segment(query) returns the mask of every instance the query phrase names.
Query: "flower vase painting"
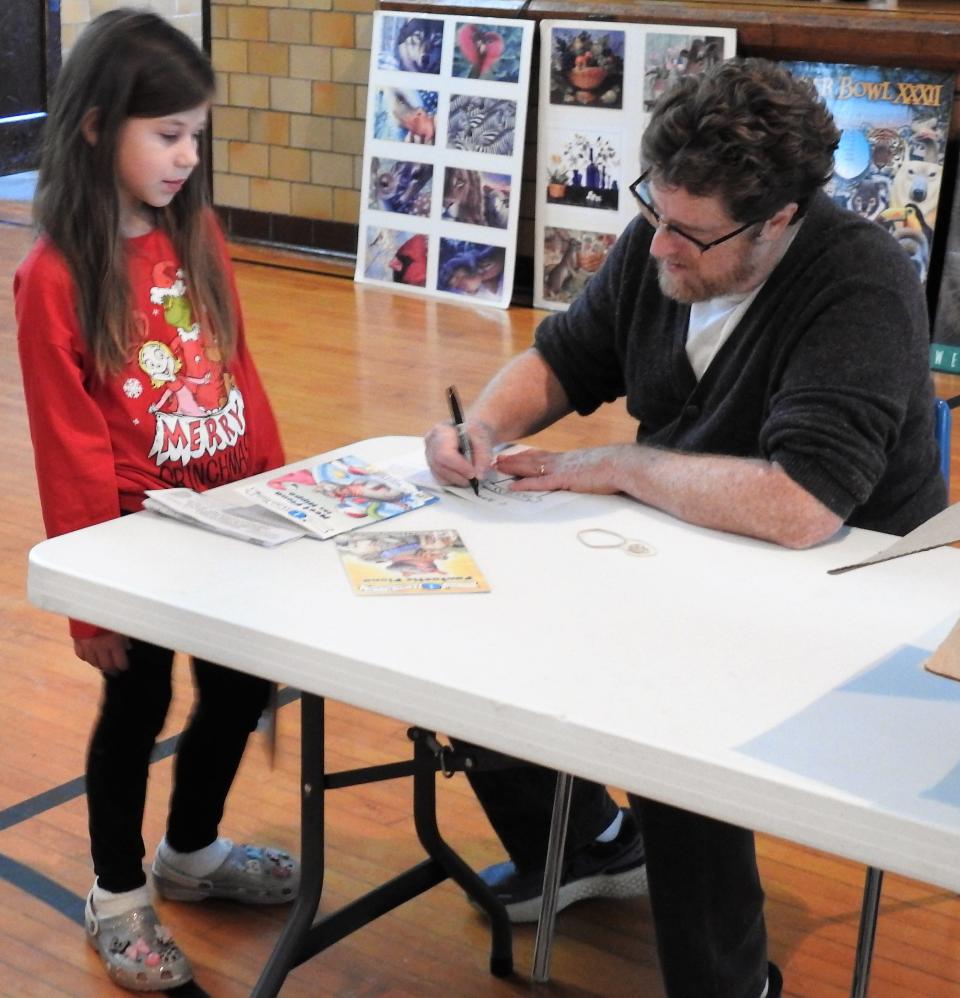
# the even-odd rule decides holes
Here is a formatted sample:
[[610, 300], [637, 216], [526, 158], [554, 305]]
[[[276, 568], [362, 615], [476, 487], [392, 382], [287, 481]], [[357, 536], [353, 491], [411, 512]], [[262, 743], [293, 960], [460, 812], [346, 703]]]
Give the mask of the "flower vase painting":
[[616, 146], [619, 136], [594, 133], [568, 133], [557, 131], [550, 138], [555, 145], [548, 151], [549, 167], [552, 179], [548, 184], [547, 195], [550, 203], [617, 211], [619, 203], [620, 154]]

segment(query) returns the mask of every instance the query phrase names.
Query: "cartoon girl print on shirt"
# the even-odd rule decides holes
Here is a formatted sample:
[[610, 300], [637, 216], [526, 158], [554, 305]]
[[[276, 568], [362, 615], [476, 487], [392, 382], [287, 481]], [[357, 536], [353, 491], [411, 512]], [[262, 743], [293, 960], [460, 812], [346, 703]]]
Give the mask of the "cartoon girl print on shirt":
[[177, 377], [182, 365], [167, 345], [159, 341], [151, 340], [142, 345], [138, 354], [138, 361], [141, 368], [151, 379], [151, 383], [154, 388], [164, 387], [164, 391], [160, 399], [147, 408], [151, 414], [162, 411], [191, 416], [200, 416], [205, 414], [205, 410], [199, 405], [195, 397], [193, 385], [207, 384], [211, 376], [208, 371], [203, 378]]

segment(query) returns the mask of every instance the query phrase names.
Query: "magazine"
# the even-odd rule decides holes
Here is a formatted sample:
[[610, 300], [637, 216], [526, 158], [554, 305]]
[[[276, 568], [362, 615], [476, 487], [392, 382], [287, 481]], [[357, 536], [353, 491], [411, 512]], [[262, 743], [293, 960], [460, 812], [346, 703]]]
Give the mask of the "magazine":
[[437, 497], [419, 489], [411, 483], [383, 471], [351, 454], [310, 467], [303, 467], [284, 472], [260, 484], [248, 485], [241, 490], [242, 495], [317, 537], [324, 539], [395, 516], [437, 501]]
[[268, 547], [272, 547], [304, 536], [305, 531], [293, 523], [284, 523], [258, 506], [237, 507], [233, 496], [222, 498], [184, 488], [147, 490], [144, 508], [165, 516], [227, 536]]
[[357, 595], [414, 595], [448, 593], [472, 593], [489, 592], [490, 588], [456, 529], [397, 532], [391, 531], [357, 531], [338, 538], [335, 542], [350, 583]]

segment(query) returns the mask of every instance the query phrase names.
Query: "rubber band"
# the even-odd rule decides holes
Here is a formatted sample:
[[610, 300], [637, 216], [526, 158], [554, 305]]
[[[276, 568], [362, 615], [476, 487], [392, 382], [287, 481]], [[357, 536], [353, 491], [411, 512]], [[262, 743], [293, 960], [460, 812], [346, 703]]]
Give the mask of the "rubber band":
[[595, 549], [621, 549], [627, 554], [634, 556], [648, 556], [656, 554], [656, 549], [645, 541], [634, 538], [628, 538], [618, 532], [605, 528], [585, 528], [577, 531], [577, 539], [587, 547]]

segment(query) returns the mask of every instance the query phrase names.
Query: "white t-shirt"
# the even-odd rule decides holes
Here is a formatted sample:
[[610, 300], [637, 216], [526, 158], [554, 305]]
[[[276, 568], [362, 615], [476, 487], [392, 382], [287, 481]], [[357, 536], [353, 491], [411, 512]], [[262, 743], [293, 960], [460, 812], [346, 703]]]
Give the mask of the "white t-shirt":
[[691, 305], [686, 342], [687, 355], [698, 382], [720, 348], [729, 337], [763, 285], [761, 285], [749, 292], [720, 297], [701, 302], [695, 302]]

